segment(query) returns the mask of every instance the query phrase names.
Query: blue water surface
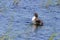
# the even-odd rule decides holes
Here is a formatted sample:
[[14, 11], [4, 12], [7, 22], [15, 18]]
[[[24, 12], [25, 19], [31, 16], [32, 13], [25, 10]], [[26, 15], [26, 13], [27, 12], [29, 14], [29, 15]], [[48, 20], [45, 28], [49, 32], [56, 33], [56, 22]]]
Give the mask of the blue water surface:
[[[54, 5], [57, 3], [56, 0], [53, 0], [52, 3], [47, 3], [47, 0], [0, 0], [0, 36], [1, 38], [0, 39], [4, 38], [4, 40], [48, 40], [53, 33], [57, 33], [57, 36], [53, 39], [55, 40], [59, 40], [60, 38], [60, 6]], [[31, 20], [35, 12], [38, 13], [39, 17], [40, 20], [41, 18], [42, 22], [43, 20], [44, 26], [40, 27], [42, 26], [39, 26], [36, 31], [36, 28], [32, 25], [31, 24]], [[9, 36], [7, 37], [3, 38], [5, 37], [3, 36]], [[48, 4], [48, 6], [45, 5]], [[50, 4], [52, 5], [49, 5]], [[6, 38], [8, 39], [5, 39]]]

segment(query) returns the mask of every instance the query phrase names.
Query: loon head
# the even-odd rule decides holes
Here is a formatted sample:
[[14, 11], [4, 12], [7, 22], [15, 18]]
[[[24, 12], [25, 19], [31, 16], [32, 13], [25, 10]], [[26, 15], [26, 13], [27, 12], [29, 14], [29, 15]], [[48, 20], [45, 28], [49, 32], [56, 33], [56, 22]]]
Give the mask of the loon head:
[[36, 21], [34, 20], [38, 19], [38, 14], [36, 13], [35, 12], [33, 18], [32, 16], [32, 21]]
[[34, 15], [37, 19], [38, 18], [38, 14], [36, 13], [34, 13]]

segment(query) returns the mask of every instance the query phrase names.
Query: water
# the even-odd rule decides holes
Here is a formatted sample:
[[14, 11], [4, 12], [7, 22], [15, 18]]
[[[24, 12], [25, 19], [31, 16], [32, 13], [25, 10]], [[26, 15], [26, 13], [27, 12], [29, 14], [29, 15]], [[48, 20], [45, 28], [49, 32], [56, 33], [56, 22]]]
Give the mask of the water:
[[[45, 7], [46, 1], [42, 0], [19, 0], [16, 2], [15, 2], [11, 0], [0, 0], [0, 40], [48, 40], [53, 33], [56, 33], [58, 35], [53, 39], [55, 40], [59, 40], [60, 36], [60, 6], [53, 5], [51, 6], [46, 7], [46, 5]], [[44, 25], [45, 26], [40, 26], [37, 28], [36, 29], [34, 25], [31, 25], [31, 19], [33, 16], [33, 15], [36, 11], [39, 15], [39, 18], [43, 21]]]

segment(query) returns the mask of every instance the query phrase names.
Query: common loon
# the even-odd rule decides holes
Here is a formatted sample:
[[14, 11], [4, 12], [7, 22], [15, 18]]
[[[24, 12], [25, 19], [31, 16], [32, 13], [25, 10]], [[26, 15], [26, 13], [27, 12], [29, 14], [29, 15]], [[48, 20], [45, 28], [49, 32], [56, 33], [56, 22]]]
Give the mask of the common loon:
[[36, 13], [34, 13], [34, 16], [32, 18], [32, 22], [33, 24], [43, 26], [43, 22], [38, 18], [38, 14]]

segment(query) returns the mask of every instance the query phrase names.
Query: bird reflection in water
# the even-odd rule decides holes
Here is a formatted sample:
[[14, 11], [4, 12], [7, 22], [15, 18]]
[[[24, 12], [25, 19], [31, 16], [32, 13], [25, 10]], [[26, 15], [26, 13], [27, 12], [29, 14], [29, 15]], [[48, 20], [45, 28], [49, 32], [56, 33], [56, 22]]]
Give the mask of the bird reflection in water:
[[42, 26], [37, 24], [33, 24], [32, 27], [33, 27], [33, 31], [35, 32], [39, 29], [37, 28], [42, 28]]

